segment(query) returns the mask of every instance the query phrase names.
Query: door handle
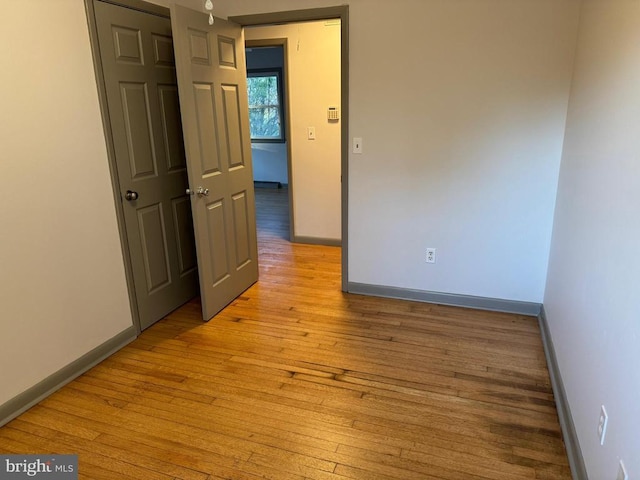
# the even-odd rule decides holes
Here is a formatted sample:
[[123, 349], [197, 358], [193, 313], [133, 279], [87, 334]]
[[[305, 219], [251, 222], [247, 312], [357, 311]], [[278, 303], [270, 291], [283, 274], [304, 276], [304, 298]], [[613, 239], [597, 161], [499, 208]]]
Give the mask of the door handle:
[[140, 197], [139, 196], [138, 192], [129, 190], [127, 190], [127, 192], [125, 194], [125, 199], [128, 201], [134, 201], [138, 199]]
[[200, 185], [196, 190], [189, 189], [186, 189], [186, 194], [188, 195], [192, 195], [196, 194], [200, 197], [209, 195], [209, 189], [201, 187]]

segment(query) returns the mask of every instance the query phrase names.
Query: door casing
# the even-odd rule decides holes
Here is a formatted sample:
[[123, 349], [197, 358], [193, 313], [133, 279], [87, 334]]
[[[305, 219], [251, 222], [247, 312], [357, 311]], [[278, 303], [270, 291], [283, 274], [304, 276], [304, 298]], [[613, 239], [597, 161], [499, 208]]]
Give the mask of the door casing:
[[[349, 5], [340, 6], [246, 15], [230, 16], [230, 20], [244, 27], [323, 20], [330, 20], [338, 18], [341, 20], [341, 119], [341, 179], [341, 267], [342, 272], [341, 279], [342, 291], [347, 292], [349, 283], [348, 272], [348, 220], [349, 166], [348, 162], [349, 156], [349, 31]], [[290, 151], [288, 153], [290, 160]]]
[[[348, 291], [348, 190], [349, 126], [349, 6], [341, 6], [237, 16], [230, 16], [230, 20], [242, 26], [255, 26], [279, 23], [289, 23], [340, 18], [341, 22], [341, 116], [343, 120], [341, 124], [341, 231], [342, 253], [341, 257], [342, 269], [341, 281], [342, 291]], [[126, 232], [123, 209], [115, 158], [115, 152], [108, 114], [106, 91], [102, 66], [100, 59], [98, 38], [94, 4], [95, 0], [84, 0], [98, 93], [100, 108], [105, 136], [108, 161], [120, 240], [132, 318], [138, 334], [141, 332], [140, 321], [133, 280], [133, 272]], [[109, 3], [156, 15], [169, 16], [169, 9], [139, 0], [102, 0]]]

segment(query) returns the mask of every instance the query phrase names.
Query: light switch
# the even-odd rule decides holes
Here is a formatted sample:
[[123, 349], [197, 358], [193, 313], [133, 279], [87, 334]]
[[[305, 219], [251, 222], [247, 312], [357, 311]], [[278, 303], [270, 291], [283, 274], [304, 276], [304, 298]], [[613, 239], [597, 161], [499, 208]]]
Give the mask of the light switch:
[[362, 138], [358, 137], [354, 137], [353, 140], [353, 148], [352, 150], [354, 154], [362, 154], [363, 152]]
[[308, 133], [308, 140], [315, 140], [316, 138], [316, 136], [315, 127], [308, 127], [307, 131]]

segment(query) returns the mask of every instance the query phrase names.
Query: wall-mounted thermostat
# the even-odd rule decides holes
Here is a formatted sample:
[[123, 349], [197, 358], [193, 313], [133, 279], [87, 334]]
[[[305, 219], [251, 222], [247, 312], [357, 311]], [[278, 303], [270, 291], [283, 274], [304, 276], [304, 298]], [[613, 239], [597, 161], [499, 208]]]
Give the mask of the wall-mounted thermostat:
[[330, 121], [338, 121], [339, 119], [339, 111], [338, 107], [329, 106], [327, 112], [327, 119]]

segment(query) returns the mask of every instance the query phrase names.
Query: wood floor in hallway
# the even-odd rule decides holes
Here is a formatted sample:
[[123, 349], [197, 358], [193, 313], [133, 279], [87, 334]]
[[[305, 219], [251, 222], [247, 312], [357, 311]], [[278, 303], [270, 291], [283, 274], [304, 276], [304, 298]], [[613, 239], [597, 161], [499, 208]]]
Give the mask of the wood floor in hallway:
[[260, 280], [210, 322], [202, 323], [199, 302], [195, 299], [142, 333], [138, 339], [0, 429], [0, 453], [78, 453], [81, 479], [206, 480], [278, 480], [545, 479], [570, 480], [570, 476], [536, 318], [530, 317], [346, 294], [340, 291], [340, 248], [289, 244], [285, 190], [258, 190]]

